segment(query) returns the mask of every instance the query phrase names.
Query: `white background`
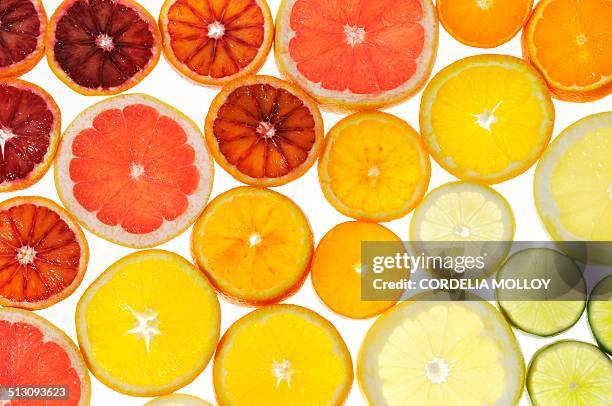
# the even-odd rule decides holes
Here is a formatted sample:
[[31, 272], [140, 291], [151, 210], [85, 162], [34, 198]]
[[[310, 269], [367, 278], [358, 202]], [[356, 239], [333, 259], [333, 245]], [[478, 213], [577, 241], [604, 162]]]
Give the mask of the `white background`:
[[[166, 62], [163, 57], [150, 75], [130, 91], [150, 94], [174, 106], [186, 114], [202, 127], [204, 119], [216, 90], [197, 86], [180, 77]], [[86, 232], [91, 254], [89, 266], [81, 287], [64, 301], [38, 313], [51, 321], [76, 340], [74, 318], [76, 304], [86, 287], [113, 262], [134, 251], [105, 241]], [[318, 183], [316, 168], [312, 169], [301, 178], [276, 190], [291, 197], [304, 211], [310, 220], [317, 241], [334, 225], [349, 220], [330, 206], [324, 198]], [[533, 168], [522, 175], [495, 187], [510, 202], [516, 217], [516, 240], [545, 240], [549, 238], [537, 217], [532, 194]], [[34, 70], [21, 77], [41, 86], [53, 95], [62, 112], [62, 129], [83, 109], [102, 98], [81, 96], [56, 79], [43, 59]], [[308, 280], [300, 291], [286, 302], [303, 305], [323, 315], [337, 327], [350, 349], [354, 364], [363, 336], [373, 321], [354, 321], [335, 315], [320, 302]], [[452, 39], [440, 25], [440, 43], [434, 73], [454, 61], [470, 55], [486, 53], [497, 53], [521, 56], [519, 37], [494, 50], [482, 50], [465, 46]], [[554, 136], [570, 124], [587, 115], [612, 109], [612, 104], [609, 98], [586, 104], [572, 104], [555, 101], [556, 119]], [[515, 330], [527, 363], [538, 348], [559, 338], [572, 338], [593, 342], [584, 315], [570, 331], [552, 339], [533, 338]], [[147, 400], [122, 395], [106, 387], [92, 376], [92, 405], [141, 405]], [[214, 403], [211, 368], [210, 363], [205, 371], [192, 383], [179, 391], [199, 396]], [[53, 181], [52, 170], [41, 181], [22, 192], [4, 194], [4, 198], [20, 195], [41, 195], [59, 202]], [[418, 114], [421, 95], [419, 94], [407, 102], [388, 111], [407, 121], [418, 131]], [[236, 320], [251, 310], [227, 303], [221, 299], [222, 317], [222, 333]], [[240, 184], [216, 165], [212, 197]], [[177, 238], [158, 247], [178, 253], [190, 259], [189, 246], [190, 229]], [[432, 161], [433, 171], [430, 189], [455, 179]], [[407, 239], [410, 215], [402, 219], [385, 224], [403, 239]], [[361, 405], [365, 403], [355, 381], [347, 405]], [[163, 0], [146, 0], [141, 2], [157, 19]], [[272, 52], [261, 73], [278, 76]], [[324, 112], [326, 131], [343, 116]], [[43, 0], [47, 13], [51, 15], [60, 2], [56, 0]], [[275, 16], [281, 0], [267, 0]], [[527, 403], [525, 393], [523, 402]]]

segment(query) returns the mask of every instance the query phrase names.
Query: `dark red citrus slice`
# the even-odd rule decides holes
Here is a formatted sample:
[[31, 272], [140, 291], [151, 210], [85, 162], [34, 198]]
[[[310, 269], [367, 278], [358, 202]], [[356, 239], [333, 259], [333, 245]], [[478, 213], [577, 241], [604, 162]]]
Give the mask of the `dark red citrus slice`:
[[131, 0], [65, 0], [58, 8], [51, 18], [47, 38], [46, 52], [49, 65], [58, 78], [74, 90], [85, 95], [106, 95], [119, 93], [136, 85], [151, 71], [158, 61], [160, 53], [160, 36], [155, 20], [141, 5]]
[[294, 85], [276, 78], [267, 76], [255, 76], [234, 81], [227, 85], [213, 101], [206, 119], [206, 139], [209, 147], [218, 163], [236, 179], [247, 184], [258, 186], [276, 186], [285, 184], [303, 175], [315, 162], [319, 153], [324, 133], [322, 118], [315, 102], [305, 93]]

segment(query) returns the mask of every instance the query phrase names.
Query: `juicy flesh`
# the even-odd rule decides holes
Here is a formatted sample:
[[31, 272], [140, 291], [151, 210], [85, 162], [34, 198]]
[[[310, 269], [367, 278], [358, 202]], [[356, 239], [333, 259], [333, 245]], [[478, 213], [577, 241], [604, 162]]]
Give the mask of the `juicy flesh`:
[[51, 135], [54, 130], [56, 119], [43, 98], [33, 92], [6, 84], [0, 84], [0, 183], [9, 183], [27, 178], [38, 165], [42, 163], [49, 148]]
[[222, 78], [236, 74], [251, 63], [257, 56], [263, 43], [264, 37], [264, 18], [262, 10], [255, 0], [241, 0], [237, 1], [221, 0], [177, 0], [168, 10], [168, 30], [172, 49], [178, 60], [199, 75], [215, 78]]
[[77, 84], [86, 88], [94, 89], [101, 88], [106, 89], [121, 86], [146, 67], [153, 57], [152, 49], [156, 46], [151, 24], [125, 2], [106, 0], [77, 0], [65, 12], [56, 25], [54, 50], [55, 58], [63, 71]]
[[81, 254], [81, 248], [69, 226], [54, 212], [45, 207], [31, 204], [23, 204], [0, 212], [0, 296], [18, 302], [32, 302], [43, 301], [60, 292], [70, 285], [78, 274]]
[[223, 106], [219, 109], [213, 130], [221, 152], [230, 164], [235, 166], [239, 171], [253, 178], [275, 178], [287, 175], [306, 161], [316, 140], [315, 121], [308, 107], [297, 97], [286, 90], [266, 84], [259, 84], [240, 87], [230, 94]]
[[0, 68], [6, 67], [23, 60], [36, 50], [38, 41], [41, 34], [39, 17], [32, 1], [28, 0], [8, 0], [0, 2]]
[[346, 91], [357, 94], [373, 94], [391, 90], [399, 87], [408, 81], [417, 72], [417, 60], [422, 56], [425, 39], [425, 31], [421, 23], [423, 16], [422, 4], [420, 0], [392, 0], [368, 1], [339, 0], [333, 2], [326, 0], [297, 0], [292, 9], [290, 17], [290, 27], [295, 33], [289, 44], [290, 55], [297, 65], [299, 72], [312, 82], [319, 83], [325, 90]]
[[609, 351], [612, 350], [612, 276], [608, 276], [604, 280], [599, 282], [597, 286], [593, 291], [591, 301], [588, 308], [589, 322], [593, 330], [597, 335], [597, 340], [603, 344]]
[[160, 113], [152, 107], [140, 104], [133, 104], [120, 109], [109, 109], [99, 114], [93, 120], [93, 127], [84, 129], [76, 136], [72, 144], [73, 157], [70, 163], [70, 178], [74, 182], [73, 195], [85, 210], [95, 213], [98, 220], [109, 226], [119, 225], [123, 230], [133, 234], [146, 234], [159, 229], [165, 221], [175, 220], [188, 209], [189, 203], [188, 197], [196, 191], [201, 177], [195, 163], [195, 150], [188, 142], [187, 135], [182, 127], [173, 119]]

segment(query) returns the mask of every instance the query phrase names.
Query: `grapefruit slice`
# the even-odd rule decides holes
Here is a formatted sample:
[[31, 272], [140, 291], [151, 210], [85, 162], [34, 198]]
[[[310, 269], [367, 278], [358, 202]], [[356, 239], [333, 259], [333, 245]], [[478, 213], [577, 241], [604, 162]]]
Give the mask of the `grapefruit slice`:
[[0, 386], [52, 386], [57, 387], [58, 391], [65, 390], [67, 397], [61, 400], [50, 398], [46, 401], [17, 400], [9, 401], [5, 405], [59, 404], [67, 406], [87, 406], [90, 402], [91, 392], [89, 374], [80, 352], [70, 338], [58, 328], [43, 318], [31, 312], [17, 309], [0, 308], [0, 382]]
[[304, 307], [293, 305], [273, 305], [253, 311], [232, 324], [223, 337], [216, 352], [213, 365], [213, 383], [219, 406], [229, 406], [273, 405], [280, 406], [307, 405], [343, 405], [348, 395], [353, 381], [353, 371], [350, 353], [340, 334], [332, 324], [320, 315]]
[[542, 74], [554, 96], [564, 101], [586, 102], [602, 98], [612, 93], [612, 48], [611, 44], [612, 30], [612, 4], [606, 0], [583, 0], [579, 1], [557, 0], [542, 0], [537, 5], [523, 31], [522, 44], [524, 58], [529, 62]]
[[55, 165], [55, 177], [58, 193], [64, 204], [88, 230], [99, 236], [113, 242], [135, 248], [150, 247], [172, 239], [191, 225], [204, 208], [212, 187], [213, 167], [200, 130], [189, 118], [170, 106], [150, 96], [139, 94], [131, 94], [107, 99], [88, 108], [78, 115], [64, 133]]
[[212, 103], [206, 118], [205, 129], [207, 143], [217, 162], [236, 179], [244, 183], [256, 186], [277, 186], [285, 184], [303, 175], [315, 163], [320, 150], [324, 131], [322, 118], [316, 103], [304, 92], [289, 83], [270, 76], [255, 76], [232, 82], [222, 89]]
[[278, 67], [283, 74], [304, 89], [326, 107], [335, 110], [354, 110], [373, 109], [401, 102], [417, 93], [431, 74], [437, 49], [438, 29], [436, 9], [430, 0], [384, 0], [376, 2], [344, 0], [283, 0], [279, 9], [276, 21], [275, 56]]
[[251, 187], [239, 187], [223, 193], [212, 200], [194, 226], [191, 243], [192, 253], [196, 262], [219, 292], [231, 301], [244, 305], [259, 306], [279, 302], [295, 293], [302, 285], [308, 272], [314, 248], [313, 236], [308, 220], [300, 208], [288, 198], [270, 190]]
[[254, 74], [263, 66], [271, 47], [274, 34], [274, 23], [268, 6], [265, 0], [242, 0], [229, 2], [216, 0], [191, 1], [187, 0], [166, 0], [162, 7], [159, 18], [159, 24], [162, 36], [164, 54], [173, 67], [186, 77], [200, 84], [219, 86], [241, 77]]
[[11, 77], [17, 77], [31, 70], [41, 59], [44, 54], [44, 39], [47, 23], [47, 16], [41, 0], [7, 0], [0, 4], [0, 47], [0, 78]]
[[0, 81], [0, 192], [12, 191], [25, 188], [36, 182], [46, 173], [55, 155], [60, 138], [61, 124], [60, 110], [51, 96], [44, 90], [36, 85], [17, 79], [5, 79]]
[[86, 239], [75, 219], [68, 212], [52, 201], [41, 197], [16, 197], [0, 203], [0, 305], [36, 310], [48, 307], [68, 297], [80, 285], [87, 267], [89, 251]]
[[46, 52], [49, 65], [58, 78], [75, 91], [84, 95], [108, 95], [120, 93], [136, 85], [149, 74], [159, 60], [161, 46], [160, 34], [155, 20], [144, 7], [132, 0], [65, 0], [57, 9], [51, 18], [46, 40]]
[[195, 396], [184, 394], [171, 394], [154, 399], [146, 403], [145, 406], [212, 406], [212, 404], [199, 398]]

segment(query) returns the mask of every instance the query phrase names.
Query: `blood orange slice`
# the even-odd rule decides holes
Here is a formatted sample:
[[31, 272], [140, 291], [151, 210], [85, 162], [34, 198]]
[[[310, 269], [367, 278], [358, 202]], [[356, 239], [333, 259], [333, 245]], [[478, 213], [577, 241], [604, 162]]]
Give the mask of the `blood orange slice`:
[[51, 96], [41, 88], [33, 84], [17, 79], [6, 79], [0, 81], [0, 192], [16, 190], [26, 188], [40, 179], [47, 171], [55, 154], [59, 142], [61, 127], [60, 110]]
[[47, 24], [47, 15], [40, 0], [9, 0], [0, 2], [0, 77], [17, 77], [31, 70], [41, 59], [44, 53], [44, 36]]
[[206, 204], [212, 187], [213, 167], [200, 130], [191, 120], [172, 107], [150, 96], [139, 94], [130, 94], [107, 99], [84, 110], [71, 124], [63, 135], [55, 167], [55, 176], [58, 193], [63, 202], [86, 228], [103, 238], [119, 244], [137, 248], [155, 246], [178, 235], [193, 223]]
[[289, 182], [303, 175], [315, 163], [320, 150], [324, 133], [323, 121], [317, 105], [308, 95], [292, 84], [273, 77], [265, 76], [255, 76], [232, 82], [227, 85], [214, 100], [207, 115], [205, 127], [207, 143], [218, 163], [235, 178], [244, 183], [257, 186], [278, 186]]
[[0, 386], [34, 386], [49, 387], [55, 396], [63, 395], [61, 400], [57, 398], [46, 401], [16, 400], [2, 403], [7, 406], [46, 404], [53, 404], [68, 406], [83, 405], [89, 405], [91, 394], [89, 375], [81, 354], [75, 345], [66, 334], [45, 319], [30, 312], [16, 309], [0, 308], [0, 368]]
[[274, 26], [272, 16], [265, 0], [242, 0], [236, 1], [214, 0], [191, 1], [187, 0], [166, 0], [160, 13], [159, 24], [162, 35], [164, 53], [169, 62], [183, 75], [199, 83], [209, 85], [222, 85], [237, 78], [256, 73], [263, 65], [270, 50], [274, 34]]
[[46, 41], [46, 52], [49, 65], [57, 77], [78, 93], [86, 95], [100, 95], [117, 94], [136, 85], [149, 73], [158, 62], [160, 54], [160, 35], [155, 20], [141, 5], [131, 0], [65, 0], [58, 8], [51, 18]]
[[48, 307], [68, 297], [80, 284], [86, 270], [88, 261], [88, 246], [84, 235], [76, 221], [69, 213], [52, 201], [41, 197], [16, 197], [0, 203], [0, 305], [19, 307], [27, 309], [40, 309]]
[[284, 0], [280, 7], [277, 18], [275, 49], [276, 61], [280, 71], [330, 109], [355, 110], [378, 108], [400, 102], [412, 96], [424, 85], [432, 70], [437, 48], [438, 28], [436, 12], [431, 0], [391, 0], [369, 1], [339, 0]]

